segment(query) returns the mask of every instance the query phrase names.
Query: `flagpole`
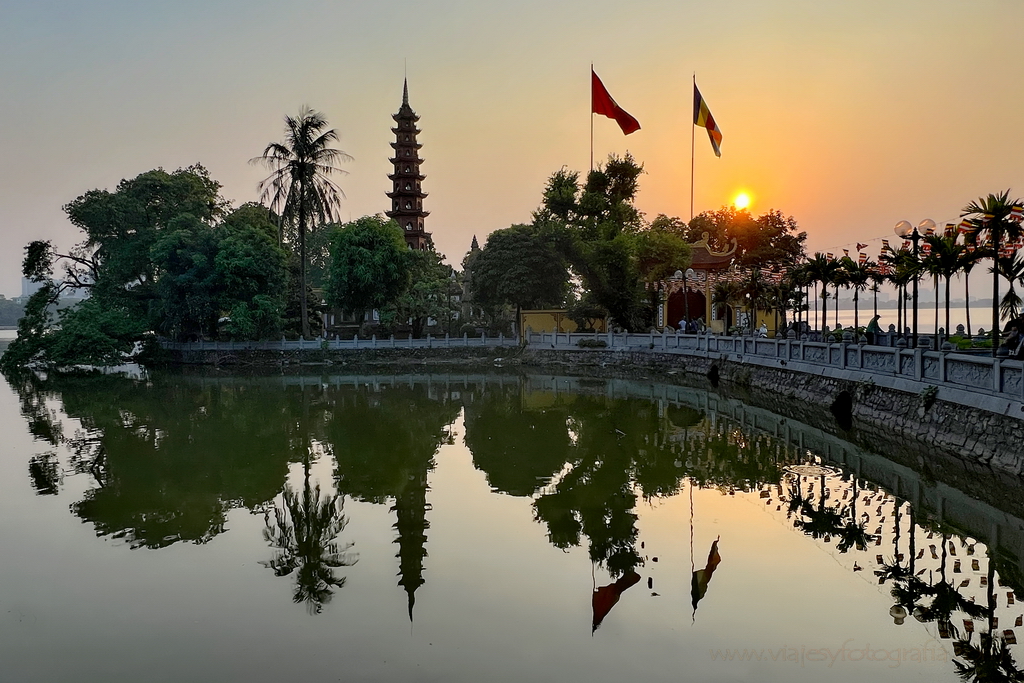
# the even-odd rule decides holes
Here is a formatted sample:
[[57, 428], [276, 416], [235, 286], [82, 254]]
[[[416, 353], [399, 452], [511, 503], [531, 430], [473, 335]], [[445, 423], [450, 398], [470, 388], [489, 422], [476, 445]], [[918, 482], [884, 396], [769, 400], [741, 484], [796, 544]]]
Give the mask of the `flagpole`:
[[593, 172], [593, 142], [594, 138], [593, 99], [593, 63], [591, 63], [591, 68], [592, 74], [591, 78], [592, 100], [590, 124], [590, 171]]
[[[694, 171], [695, 125], [691, 122], [691, 176], [690, 199], [690, 220], [692, 221], [694, 213]], [[696, 91], [695, 78], [695, 71], [693, 77], [693, 83], [694, 91]]]

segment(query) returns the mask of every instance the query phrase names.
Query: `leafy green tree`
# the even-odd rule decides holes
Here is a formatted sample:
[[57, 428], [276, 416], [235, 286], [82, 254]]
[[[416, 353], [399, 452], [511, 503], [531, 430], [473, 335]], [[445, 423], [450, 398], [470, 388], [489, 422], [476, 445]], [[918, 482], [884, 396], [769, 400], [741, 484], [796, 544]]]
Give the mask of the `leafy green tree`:
[[242, 222], [226, 223], [218, 228], [217, 252], [213, 263], [216, 278], [219, 310], [226, 313], [228, 319], [223, 329], [231, 336], [240, 339], [266, 339], [279, 335], [282, 328], [288, 281], [287, 256], [263, 225]]
[[443, 256], [432, 247], [428, 249], [407, 250], [409, 267], [409, 283], [382, 311], [382, 322], [391, 325], [406, 321], [411, 324], [413, 337], [422, 337], [429, 319], [446, 324], [446, 332], [450, 331], [450, 323], [458, 306], [453, 296], [458, 286], [453, 269], [443, 262]]
[[633, 204], [643, 169], [628, 153], [623, 158], [612, 155], [604, 166], [590, 172], [581, 187], [578, 173], [563, 169], [551, 176], [545, 189], [543, 206], [535, 213], [534, 226], [559, 236], [559, 247], [571, 269], [599, 304], [607, 310], [616, 323], [630, 330], [644, 329], [652, 321], [654, 311], [646, 291], [637, 255], [637, 234], [644, 226], [643, 217]]
[[366, 311], [381, 308], [393, 301], [409, 285], [411, 253], [406, 244], [401, 230], [395, 222], [378, 215], [363, 217], [340, 227], [333, 234], [326, 292], [327, 302], [355, 315], [361, 322]]
[[[117, 363], [147, 329], [148, 316], [157, 297], [159, 266], [152, 257], [153, 248], [165, 235], [179, 230], [183, 222], [208, 228], [223, 214], [227, 203], [219, 196], [219, 186], [200, 165], [167, 173], [160, 168], [120, 182], [115, 192], [91, 190], [63, 207], [72, 223], [84, 232], [83, 242], [64, 253], [56, 251], [50, 242], [38, 241], [28, 244], [22, 273], [35, 282], [49, 283], [47, 305], [55, 304], [63, 293], [86, 290], [90, 297], [76, 308], [61, 312], [60, 327], [49, 329], [49, 321], [36, 309], [24, 332], [35, 336], [24, 345], [14, 344], [15, 353], [21, 355], [31, 346], [31, 357], [50, 364]], [[52, 280], [54, 268], [62, 270], [59, 284]]]
[[565, 260], [557, 248], [555, 240], [550, 232], [528, 225], [515, 225], [491, 232], [484, 247], [475, 259], [473, 266], [474, 302], [493, 315], [503, 305], [515, 306], [517, 310], [556, 307], [562, 306], [568, 291], [569, 277]]
[[[262, 163], [272, 169], [271, 174], [260, 183], [261, 198], [280, 214], [283, 222], [294, 230], [299, 248], [299, 292], [305, 292], [308, 283], [307, 234], [314, 220], [322, 224], [334, 219], [343, 194], [341, 190], [329, 177], [334, 173], [344, 173], [336, 164], [352, 158], [344, 152], [329, 146], [339, 139], [335, 129], [327, 129], [327, 122], [323, 115], [307, 107], [302, 107], [297, 117], [285, 116], [285, 141], [269, 143], [261, 156], [253, 159], [253, 163]], [[304, 338], [310, 338], [310, 329], [307, 299], [301, 295], [299, 299], [302, 334]], [[284, 240], [282, 231], [278, 240]]]
[[661, 229], [653, 224], [650, 228], [639, 231], [636, 235], [636, 251], [639, 271], [643, 280], [650, 283], [668, 279], [676, 272], [688, 268], [691, 262], [690, 248], [682, 236], [669, 230]]

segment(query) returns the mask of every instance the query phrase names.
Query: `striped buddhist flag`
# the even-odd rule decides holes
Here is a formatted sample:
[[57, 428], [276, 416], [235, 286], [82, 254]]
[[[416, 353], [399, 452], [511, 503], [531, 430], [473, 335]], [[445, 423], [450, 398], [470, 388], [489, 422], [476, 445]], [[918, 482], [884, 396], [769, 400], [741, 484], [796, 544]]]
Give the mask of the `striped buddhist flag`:
[[869, 244], [859, 243], [859, 241], [856, 245], [856, 250], [859, 252], [866, 248]]
[[843, 249], [844, 255], [847, 258], [849, 258], [850, 254], [849, 250], [847, 249]]
[[891, 247], [889, 243], [888, 239], [882, 239], [882, 251], [883, 253], [889, 251], [891, 251]]
[[958, 226], [958, 231], [961, 233], [965, 233], [974, 232], [976, 229], [972, 222], [967, 219], [963, 219]]
[[706, 128], [714, 151], [717, 157], [721, 157], [720, 147], [722, 139], [722, 134], [709, 109], [707, 104], [702, 97], [694, 80], [694, 104], [693, 119], [694, 125]]
[[947, 223], [945, 226], [943, 236], [946, 238], [950, 238], [956, 236], [956, 225], [952, 223]]
[[1014, 205], [1011, 210], [1009, 217], [1012, 221], [1021, 222], [1022, 218], [1024, 218], [1024, 207], [1018, 205]]
[[834, 254], [831, 252], [827, 252], [826, 255], [827, 259], [830, 260], [834, 260]]
[[862, 266], [867, 262], [868, 258], [867, 254], [861, 251], [858, 255], [858, 263]]

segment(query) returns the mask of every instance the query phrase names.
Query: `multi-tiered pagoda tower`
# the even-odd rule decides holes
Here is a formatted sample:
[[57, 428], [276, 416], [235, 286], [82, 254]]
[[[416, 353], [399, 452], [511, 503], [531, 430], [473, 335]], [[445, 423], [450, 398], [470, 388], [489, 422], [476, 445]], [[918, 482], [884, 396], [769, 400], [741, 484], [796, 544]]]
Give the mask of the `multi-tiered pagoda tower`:
[[392, 209], [385, 214], [396, 221], [403, 230], [406, 241], [410, 248], [419, 250], [428, 248], [431, 242], [430, 234], [424, 230], [424, 219], [430, 213], [423, 210], [422, 205], [423, 200], [427, 195], [421, 191], [421, 183], [424, 178], [420, 171], [420, 166], [423, 160], [419, 157], [419, 150], [422, 145], [417, 142], [417, 135], [421, 132], [416, 126], [419, 117], [409, 105], [407, 80], [403, 90], [403, 100], [400, 110], [392, 116], [397, 125], [392, 131], [396, 136], [395, 142], [390, 143], [396, 155], [389, 160], [394, 166], [394, 173], [388, 176], [393, 184], [393, 191], [386, 193], [392, 203]]

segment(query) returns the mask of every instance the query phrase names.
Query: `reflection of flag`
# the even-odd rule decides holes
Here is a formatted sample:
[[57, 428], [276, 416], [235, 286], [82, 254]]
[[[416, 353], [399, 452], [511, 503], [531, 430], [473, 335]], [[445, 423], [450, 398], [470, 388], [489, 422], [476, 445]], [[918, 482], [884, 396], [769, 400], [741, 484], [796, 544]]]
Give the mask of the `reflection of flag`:
[[693, 572], [691, 584], [691, 595], [693, 610], [696, 611], [698, 603], [706, 594], [710, 581], [714, 572], [721, 561], [721, 557], [718, 550], [718, 545], [719, 539], [716, 538], [711, 547], [705, 568]]
[[642, 579], [635, 571], [630, 571], [613, 583], [594, 590], [592, 598], [593, 619], [592, 624], [592, 632], [598, 628], [603, 620], [618, 601], [623, 592], [637, 583]]
[[600, 79], [592, 69], [592, 113], [603, 115], [616, 121], [625, 135], [627, 135], [640, 129], [640, 125], [637, 120], [618, 105], [610, 95]]
[[706, 128], [715, 154], [719, 157], [721, 156], [720, 147], [722, 139], [722, 135], [707, 105], [694, 82], [694, 104], [693, 119], [694, 125]]

